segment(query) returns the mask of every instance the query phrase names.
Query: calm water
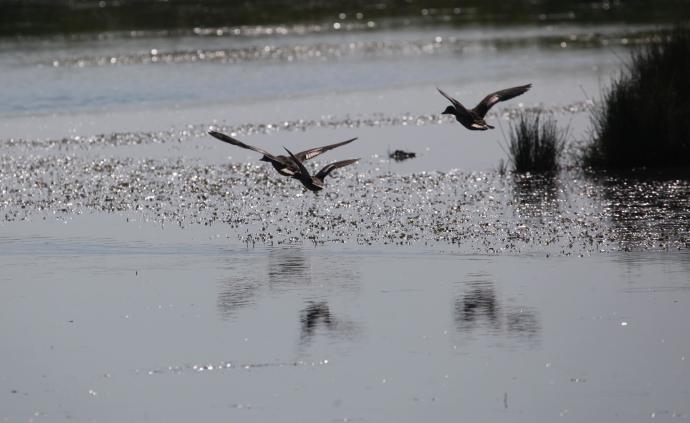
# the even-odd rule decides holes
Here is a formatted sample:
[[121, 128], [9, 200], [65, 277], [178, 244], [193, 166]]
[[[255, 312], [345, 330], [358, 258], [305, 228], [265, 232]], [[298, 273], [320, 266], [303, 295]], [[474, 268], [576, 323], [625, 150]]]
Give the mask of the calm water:
[[14, 241], [4, 241], [0, 261], [3, 267], [0, 330], [7, 341], [0, 349], [6, 368], [2, 375], [2, 417], [7, 421], [116, 421], [145, 419], [155, 421], [221, 420], [264, 421], [418, 421], [422, 419], [498, 421], [647, 421], [656, 417], [670, 422], [688, 419], [688, 328], [690, 291], [688, 254], [634, 254], [580, 258], [439, 255], [417, 254], [404, 249], [373, 250], [298, 247], [236, 250], [207, 240], [151, 246], [148, 237], [141, 237], [141, 244], [99, 240], [32, 239], [18, 252]]
[[[193, 29], [0, 39], [0, 152], [0, 333], [4, 341], [0, 346], [0, 421], [296, 421], [549, 421], [606, 422], [687, 421], [689, 413], [690, 295], [690, 184], [684, 174], [589, 175], [572, 166], [574, 152], [588, 136], [589, 114], [602, 87], [618, 73], [631, 45], [653, 41], [660, 24], [583, 24], [546, 21], [543, 25], [505, 26], [388, 23], [363, 17], [350, 24], [236, 26]], [[524, 108], [543, 111], [571, 131], [564, 169], [553, 177], [503, 175], [496, 171], [514, 114]], [[272, 151], [307, 148], [359, 136], [359, 140], [319, 158], [316, 165], [358, 156], [360, 162], [333, 175], [326, 190], [316, 197], [257, 161], [257, 154], [222, 144], [205, 134], [211, 126]], [[447, 102], [435, 91], [437, 85], [471, 106], [492, 90], [532, 82], [531, 91], [492, 110], [493, 131], [470, 132], [440, 115]], [[387, 154], [396, 148], [418, 153], [415, 159], [395, 163]]]

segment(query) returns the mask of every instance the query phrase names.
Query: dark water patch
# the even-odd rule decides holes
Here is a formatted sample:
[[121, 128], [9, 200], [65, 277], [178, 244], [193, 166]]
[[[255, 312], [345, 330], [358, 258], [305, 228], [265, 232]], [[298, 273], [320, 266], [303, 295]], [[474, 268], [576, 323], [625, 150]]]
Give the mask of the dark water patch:
[[381, 1], [374, 3], [359, 1], [340, 2], [336, 5], [329, 2], [319, 1], [313, 2], [265, 1], [246, 3], [229, 3], [218, 0], [206, 1], [202, 3], [188, 0], [174, 0], [163, 2], [141, 2], [129, 0], [88, 0], [77, 2], [63, 0], [50, 2], [9, 0], [4, 2], [2, 18], [0, 18], [0, 36], [89, 33], [109, 31], [131, 31], [188, 30], [195, 28], [253, 25], [289, 25], [294, 23], [325, 22], [344, 25], [366, 19], [376, 21], [392, 19], [415, 25], [431, 25], [441, 23], [465, 26], [469, 23], [508, 24], [551, 22], [625, 22], [672, 21], [679, 16], [687, 15], [687, 4], [668, 0], [658, 1], [652, 10], [645, 3], [634, 1], [599, 2], [572, 0], [544, 2], [522, 2], [510, 5], [497, 0], [486, 1], [472, 0], [461, 5], [447, 0], [426, 1], [423, 5], [413, 2]]

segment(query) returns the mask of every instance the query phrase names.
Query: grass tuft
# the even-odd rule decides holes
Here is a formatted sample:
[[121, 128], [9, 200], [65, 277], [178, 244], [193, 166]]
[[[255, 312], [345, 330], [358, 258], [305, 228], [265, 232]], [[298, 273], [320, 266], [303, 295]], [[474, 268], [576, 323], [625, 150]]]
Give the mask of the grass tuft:
[[690, 166], [690, 29], [681, 26], [658, 42], [633, 50], [630, 62], [610, 87], [603, 92], [601, 105], [592, 111], [593, 141], [586, 147], [583, 159], [584, 164], [596, 168], [615, 169], [681, 167]]
[[566, 132], [559, 129], [554, 118], [548, 118], [543, 121], [541, 112], [521, 112], [515, 125], [511, 124], [509, 144], [509, 154], [515, 172], [522, 173], [528, 172], [537, 173], [552, 173], [558, 171], [559, 167], [558, 159], [562, 152], [564, 147]]

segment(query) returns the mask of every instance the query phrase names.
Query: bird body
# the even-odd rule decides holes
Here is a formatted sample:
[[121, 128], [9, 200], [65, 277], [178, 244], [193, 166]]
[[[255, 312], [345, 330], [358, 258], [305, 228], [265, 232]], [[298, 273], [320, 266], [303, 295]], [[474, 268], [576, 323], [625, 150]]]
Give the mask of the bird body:
[[334, 170], [357, 162], [360, 159], [351, 159], [334, 162], [325, 166], [315, 175], [311, 175], [300, 159], [286, 148], [285, 148], [294, 164], [300, 169], [293, 177], [299, 180], [304, 186], [306, 188], [314, 192], [317, 192], [323, 189], [325, 185], [324, 179]]
[[494, 126], [487, 124], [484, 118], [491, 107], [493, 107], [496, 103], [510, 99], [520, 95], [530, 89], [531, 84], [527, 84], [498, 91], [487, 95], [477, 106], [472, 109], [467, 109], [457, 100], [447, 94], [437, 87], [438, 91], [452, 103], [441, 114], [450, 114], [455, 116], [456, 120], [468, 129], [473, 130], [481, 130], [494, 129]]
[[[246, 144], [230, 136], [220, 132], [214, 131], [209, 131], [210, 135], [224, 142], [243, 148], [257, 152], [263, 155], [259, 160], [271, 163], [275, 170], [282, 175], [290, 177], [295, 177], [299, 172], [299, 168], [289, 156], [281, 155], [274, 155], [260, 148]], [[294, 154], [299, 160], [304, 161], [311, 159], [327, 151], [349, 143], [357, 139], [356, 137], [342, 142], [321, 147], [317, 147]]]

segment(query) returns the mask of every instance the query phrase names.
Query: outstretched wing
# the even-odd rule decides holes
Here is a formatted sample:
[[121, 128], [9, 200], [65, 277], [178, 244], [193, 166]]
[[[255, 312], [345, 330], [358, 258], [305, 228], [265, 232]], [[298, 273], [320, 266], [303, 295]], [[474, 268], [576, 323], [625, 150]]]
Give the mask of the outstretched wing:
[[526, 84], [528, 85], [519, 86], [506, 89], [495, 92], [488, 95], [472, 110], [483, 118], [490, 108], [500, 101], [504, 101], [513, 98], [522, 94], [529, 90], [532, 84]]
[[293, 177], [297, 177], [303, 181], [308, 181], [311, 177], [311, 176], [308, 170], [300, 160], [292, 153], [288, 149], [284, 147], [286, 151], [290, 156], [294, 164], [299, 168], [299, 172], [297, 175], [293, 175]]
[[354, 163], [360, 159], [349, 159], [347, 160], [339, 161], [329, 164], [325, 166], [317, 173], [316, 178], [323, 180], [327, 176], [334, 170]]
[[351, 139], [337, 143], [321, 147], [317, 147], [304, 151], [295, 154], [296, 157], [301, 161], [309, 160], [325, 152], [330, 150], [347, 144], [359, 138], [353, 138]]
[[437, 86], [437, 89], [440, 93], [441, 94], [450, 101], [459, 113], [463, 113], [463, 112], [467, 113], [467, 109], [458, 101], [449, 95], [439, 88]]
[[209, 134], [217, 139], [236, 146], [254, 151], [262, 154], [273, 161], [280, 162], [275, 156], [260, 148], [248, 145], [230, 136], [220, 132], [214, 131], [209, 131]]

